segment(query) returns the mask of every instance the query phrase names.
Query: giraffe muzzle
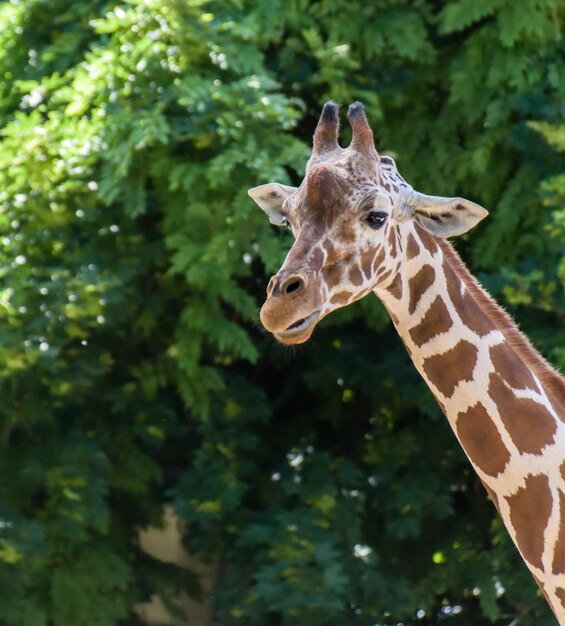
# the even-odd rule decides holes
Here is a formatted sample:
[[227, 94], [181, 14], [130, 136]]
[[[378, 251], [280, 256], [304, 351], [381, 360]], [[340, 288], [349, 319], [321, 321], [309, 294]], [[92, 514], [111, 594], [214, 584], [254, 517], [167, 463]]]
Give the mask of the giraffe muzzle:
[[266, 330], [273, 334], [278, 341], [284, 344], [295, 344], [305, 342], [311, 335], [317, 323], [321, 317], [321, 300], [319, 290], [313, 288], [307, 277], [303, 276], [298, 281], [299, 275], [294, 273], [281, 277], [274, 277], [269, 286], [267, 298], [260, 312], [260, 319]]
[[281, 332], [274, 333], [274, 335], [280, 342], [288, 345], [302, 343], [309, 339], [320, 317], [320, 311], [315, 311], [305, 318], [301, 318], [292, 324], [285, 330]]

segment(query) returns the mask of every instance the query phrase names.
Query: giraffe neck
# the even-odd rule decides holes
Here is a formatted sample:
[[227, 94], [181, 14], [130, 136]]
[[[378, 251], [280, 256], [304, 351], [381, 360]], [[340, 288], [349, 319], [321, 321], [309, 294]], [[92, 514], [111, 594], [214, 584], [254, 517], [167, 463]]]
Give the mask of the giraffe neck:
[[432, 391], [478, 475], [486, 487], [523, 558], [548, 599], [561, 625], [565, 626], [565, 381], [542, 359], [504, 311], [497, 305], [470, 274], [449, 243], [435, 238], [413, 224], [401, 224], [395, 228], [397, 248], [403, 256], [395, 280], [386, 288], [376, 288], [375, 293], [385, 305], [415, 365]]

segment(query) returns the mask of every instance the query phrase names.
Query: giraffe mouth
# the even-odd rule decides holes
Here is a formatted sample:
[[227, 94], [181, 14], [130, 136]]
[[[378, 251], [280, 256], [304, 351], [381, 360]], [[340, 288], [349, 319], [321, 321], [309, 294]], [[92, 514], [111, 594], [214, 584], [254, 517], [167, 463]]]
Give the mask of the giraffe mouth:
[[275, 333], [276, 338], [283, 343], [288, 344], [301, 343], [307, 340], [310, 336], [320, 316], [320, 311], [318, 310], [306, 317], [298, 320], [289, 326], [286, 330]]

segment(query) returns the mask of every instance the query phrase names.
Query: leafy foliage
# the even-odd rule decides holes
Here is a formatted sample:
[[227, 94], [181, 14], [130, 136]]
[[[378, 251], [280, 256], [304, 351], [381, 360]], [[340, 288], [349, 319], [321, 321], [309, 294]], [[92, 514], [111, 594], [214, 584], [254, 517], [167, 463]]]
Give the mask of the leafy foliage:
[[250, 0], [13, 0], [0, 5], [0, 365], [0, 475], [0, 623], [15, 626], [138, 624], [134, 606], [155, 591], [167, 600], [193, 584], [191, 574], [145, 555], [139, 546], [138, 529], [160, 522], [162, 506], [169, 501], [188, 523], [187, 547], [203, 558], [224, 564], [213, 598], [217, 625], [424, 624], [480, 625], [517, 618], [519, 626], [555, 624], [434, 403], [407, 359], [377, 299], [367, 299], [327, 320], [309, 346], [287, 354], [258, 330], [257, 313], [268, 275], [277, 269], [289, 245], [288, 235], [274, 232], [246, 196], [247, 188], [266, 181], [299, 182], [309, 151], [310, 136], [323, 99], [364, 100], [376, 129], [380, 150], [394, 155], [407, 179], [424, 192], [467, 196], [491, 209], [491, 219], [459, 247], [488, 288], [510, 309], [543, 353], [559, 367], [565, 367], [564, 265], [563, 8], [556, 0], [435, 1]]

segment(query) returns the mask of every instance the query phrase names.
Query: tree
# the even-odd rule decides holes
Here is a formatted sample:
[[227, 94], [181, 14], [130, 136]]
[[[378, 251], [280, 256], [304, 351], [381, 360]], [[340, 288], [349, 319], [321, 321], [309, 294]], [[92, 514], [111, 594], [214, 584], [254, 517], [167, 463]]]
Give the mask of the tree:
[[159, 521], [163, 504], [171, 502], [190, 527], [186, 543], [193, 553], [225, 565], [213, 601], [218, 625], [432, 624], [477, 625], [520, 616], [520, 626], [554, 623], [436, 407], [411, 366], [376, 299], [367, 299], [329, 318], [310, 346], [289, 354], [259, 332], [256, 313], [268, 275], [277, 269], [289, 243], [286, 234], [273, 231], [246, 196], [246, 188], [271, 180], [299, 183], [321, 102], [331, 97], [343, 103], [362, 98], [376, 126], [379, 150], [393, 154], [407, 180], [428, 193], [464, 195], [491, 209], [492, 219], [459, 247], [488, 288], [505, 303], [545, 355], [561, 368], [565, 363], [564, 325], [562, 92], [564, 83], [561, 5], [550, 0], [417, 2], [190, 0], [76, 0], [13, 0], [0, 6], [0, 211], [2, 285], [0, 295], [1, 474], [0, 489], [0, 623], [8, 626], [137, 624], [133, 607], [155, 590], [172, 606], [180, 588], [198, 594], [196, 577], [148, 557], [139, 549], [137, 530]]

